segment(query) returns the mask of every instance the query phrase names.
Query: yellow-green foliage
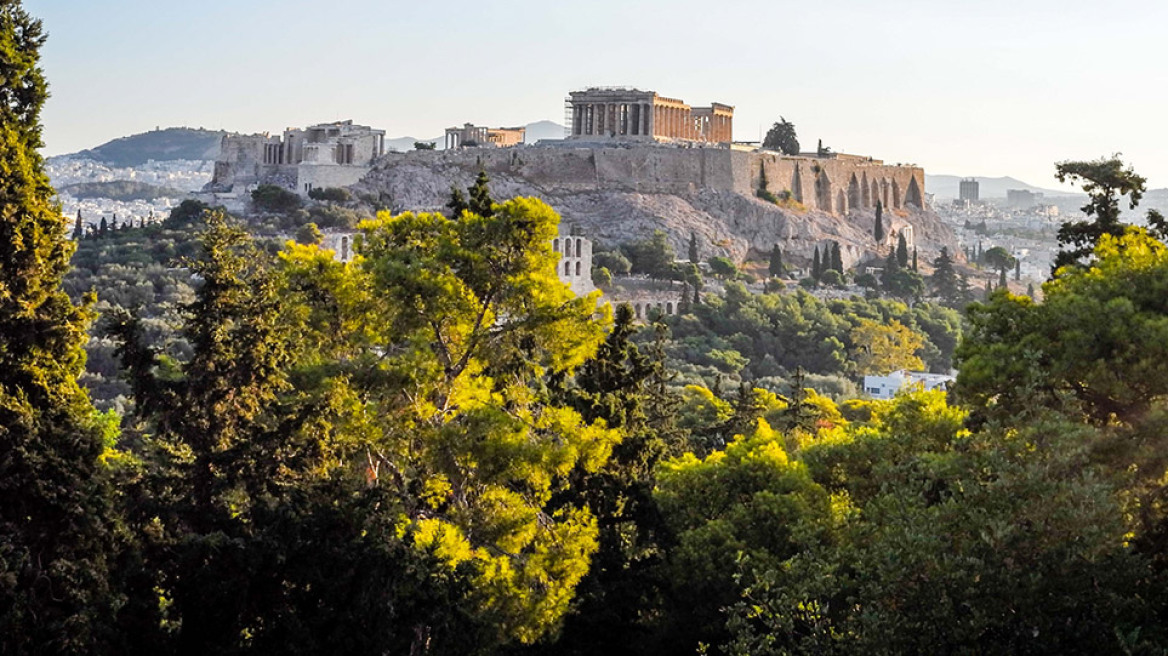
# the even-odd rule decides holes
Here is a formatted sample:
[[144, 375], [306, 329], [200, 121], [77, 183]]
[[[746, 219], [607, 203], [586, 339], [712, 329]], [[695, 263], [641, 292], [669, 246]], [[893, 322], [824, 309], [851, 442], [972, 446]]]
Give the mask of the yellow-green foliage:
[[503, 638], [532, 642], [559, 622], [596, 546], [596, 523], [587, 509], [544, 510], [575, 468], [593, 472], [603, 465], [621, 434], [600, 424], [587, 424], [574, 410], [549, 404], [538, 383], [549, 372], [573, 370], [596, 352], [610, 319], [606, 310], [597, 309], [595, 296], [577, 298], [557, 279], [550, 241], [557, 233], [558, 215], [540, 200], [519, 198], [495, 206], [491, 218], [465, 213], [456, 221], [439, 214], [383, 214], [360, 225], [363, 235], [354, 262], [342, 265], [314, 246], [293, 245], [281, 256], [291, 290], [303, 303], [297, 318], [317, 373], [337, 388], [336, 423], [355, 436], [349, 460], [366, 471], [370, 484], [389, 488], [400, 500], [402, 534], [454, 570], [473, 572], [473, 601]]

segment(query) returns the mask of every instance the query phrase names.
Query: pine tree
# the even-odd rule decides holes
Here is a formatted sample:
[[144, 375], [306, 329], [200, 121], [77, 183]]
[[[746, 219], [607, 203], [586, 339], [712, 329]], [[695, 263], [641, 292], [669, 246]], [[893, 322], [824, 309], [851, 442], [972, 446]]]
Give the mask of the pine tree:
[[898, 243], [896, 251], [896, 257], [900, 268], [907, 268], [909, 265], [909, 255], [906, 240], [902, 231], [898, 237]]
[[884, 243], [885, 237], [885, 231], [882, 218], [883, 216], [883, 208], [881, 200], [877, 200], [875, 214], [874, 238], [878, 248]]
[[946, 303], [958, 303], [960, 299], [960, 291], [958, 279], [946, 247], [942, 247], [940, 255], [933, 263], [934, 271], [930, 279], [930, 284], [935, 294]]
[[40, 113], [48, 91], [38, 62], [45, 35], [40, 21], [31, 17], [17, 0], [0, 0], [0, 42], [3, 54], [0, 113], [0, 241], [0, 654], [81, 654], [102, 652], [114, 608], [107, 569], [112, 558], [107, 470], [100, 462], [105, 440], [94, 409], [77, 380], [82, 372], [89, 309], [75, 306], [60, 287], [76, 245], [67, 239], [67, 221], [63, 221], [39, 151], [43, 146]]
[[481, 217], [486, 218], [493, 216], [495, 204], [490, 194], [489, 187], [489, 178], [484, 169], [480, 169], [479, 173], [474, 184], [468, 190], [469, 194], [468, 207], [470, 212]]
[[782, 258], [782, 252], [780, 249], [778, 244], [775, 244], [772, 249], [768, 269], [768, 273], [773, 277], [777, 277], [783, 275], [784, 271], [784, 266]]
[[451, 211], [450, 218], [454, 220], [459, 219], [464, 211], [468, 211], [469, 209], [463, 192], [454, 185], [451, 185], [451, 192], [450, 199], [446, 205]]
[[700, 257], [697, 240], [696, 233], [691, 231], [688, 250], [688, 256], [690, 264], [700, 264]]
[[816, 280], [820, 279], [822, 272], [822, 268], [819, 248], [816, 245], [815, 249], [812, 264], [811, 277]]
[[957, 281], [957, 303], [960, 308], [974, 301], [974, 292], [968, 277], [964, 274], [959, 274]]

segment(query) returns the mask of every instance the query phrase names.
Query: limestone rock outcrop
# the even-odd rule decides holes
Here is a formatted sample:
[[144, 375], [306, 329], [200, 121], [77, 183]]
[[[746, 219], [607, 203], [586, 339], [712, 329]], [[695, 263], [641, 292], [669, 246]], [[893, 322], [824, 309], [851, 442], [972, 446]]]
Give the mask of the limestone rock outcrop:
[[[810, 261], [814, 248], [830, 240], [839, 242], [846, 266], [879, 258], [873, 236], [875, 214], [865, 191], [863, 202], [848, 208], [845, 183], [837, 193], [842, 202], [832, 208], [833, 191], [824, 187], [830, 175], [873, 178], [873, 197], [878, 174], [901, 194], [883, 214], [888, 241], [878, 250], [885, 255], [901, 232], [919, 249], [922, 264], [931, 261], [943, 246], [959, 254], [954, 233], [931, 211], [919, 208], [902, 190], [915, 188], [923, 173], [920, 168], [840, 165], [803, 158], [778, 158], [771, 155], [718, 149], [693, 149], [658, 147], [580, 148], [537, 146], [500, 151], [424, 152], [385, 155], [353, 190], [387, 199], [394, 211], [444, 209], [452, 185], [466, 189], [481, 168], [490, 175], [492, 194], [498, 199], [531, 195], [545, 200], [561, 214], [565, 223], [579, 229], [602, 247], [648, 236], [656, 229], [666, 231], [678, 253], [684, 255], [691, 231], [699, 236], [704, 257], [722, 253], [736, 260], [763, 257], [777, 242], [794, 265]], [[782, 179], [782, 165], [795, 172], [789, 179], [811, 178], [807, 189], [788, 190], [772, 183], [771, 189], [806, 198], [806, 205], [792, 201], [782, 206], [755, 196], [760, 183], [757, 172], [772, 166], [771, 180]], [[826, 209], [818, 209], [815, 200], [824, 199]]]

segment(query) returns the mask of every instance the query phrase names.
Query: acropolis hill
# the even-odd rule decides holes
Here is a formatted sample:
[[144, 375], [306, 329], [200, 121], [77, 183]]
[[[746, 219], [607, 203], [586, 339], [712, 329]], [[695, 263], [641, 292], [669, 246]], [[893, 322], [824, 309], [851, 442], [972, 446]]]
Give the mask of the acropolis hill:
[[[829, 240], [839, 241], [846, 266], [878, 257], [873, 235], [875, 204], [883, 203], [887, 248], [902, 234], [919, 249], [923, 262], [931, 261], [942, 246], [959, 253], [954, 236], [924, 204], [924, 169], [909, 165], [888, 165], [874, 158], [832, 153], [784, 155], [774, 151], [731, 143], [733, 107], [719, 103], [694, 108], [678, 99], [634, 89], [595, 88], [572, 93], [568, 99], [570, 134], [565, 140], [543, 141], [536, 145], [500, 145], [499, 140], [447, 139], [460, 147], [384, 154], [363, 163], [352, 189], [389, 200], [394, 210], [441, 210], [448, 200], [451, 185], [468, 186], [481, 168], [489, 173], [496, 199], [521, 195], [541, 197], [561, 213], [565, 222], [602, 243], [613, 244], [650, 235], [654, 229], [666, 230], [679, 253], [693, 231], [708, 245], [706, 256], [721, 251], [739, 260], [769, 252], [777, 242], [797, 265], [801, 257], [809, 261], [814, 248]], [[297, 191], [305, 194], [314, 179], [345, 179], [339, 175], [322, 176], [321, 169], [345, 167], [339, 158], [319, 157], [309, 177], [301, 170]], [[239, 173], [228, 162], [216, 166], [217, 181]], [[278, 152], [257, 156], [262, 160], [297, 165]], [[463, 136], [479, 129], [469, 124], [452, 130]], [[788, 199], [776, 204], [765, 197]], [[262, 166], [253, 169], [263, 179]]]

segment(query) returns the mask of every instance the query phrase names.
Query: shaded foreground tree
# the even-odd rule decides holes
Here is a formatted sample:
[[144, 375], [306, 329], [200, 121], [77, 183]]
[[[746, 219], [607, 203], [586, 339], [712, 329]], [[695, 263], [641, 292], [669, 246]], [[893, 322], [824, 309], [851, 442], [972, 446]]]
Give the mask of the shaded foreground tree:
[[17, 0], [1, 0], [0, 5], [0, 213], [0, 654], [82, 654], [103, 652], [117, 599], [110, 589], [110, 569], [114, 553], [106, 469], [103, 465], [104, 435], [96, 413], [77, 380], [83, 368], [89, 308], [74, 306], [60, 287], [75, 245], [66, 240], [66, 223], [52, 199], [54, 192], [43, 169], [40, 113], [48, 91], [39, 66], [39, 50], [46, 40], [41, 23], [28, 15]]
[[244, 235], [220, 216], [211, 217], [202, 258], [190, 264], [203, 280], [184, 331], [195, 353], [188, 362], [172, 363], [145, 346], [136, 323], [125, 319], [116, 327], [132, 377], [149, 467], [137, 482], [142, 500], [127, 519], [143, 539], [141, 563], [133, 574], [132, 609], [122, 615], [130, 651], [176, 650], [181, 653], [483, 653], [510, 641], [531, 642], [557, 625], [596, 545], [596, 522], [585, 508], [548, 505], [573, 470], [593, 471], [604, 463], [618, 435], [549, 400], [540, 382], [545, 371], [572, 371], [595, 351], [604, 329], [591, 298], [575, 299], [556, 279], [550, 241], [559, 218], [542, 202], [521, 200], [496, 205], [491, 219], [464, 212], [456, 222], [439, 215], [384, 215], [365, 225], [359, 264], [341, 264], [315, 246], [293, 245], [273, 270]]
[[[1146, 179], [1136, 173], [1131, 166], [1125, 167], [1118, 154], [1111, 157], [1088, 161], [1066, 161], [1056, 164], [1056, 180], [1079, 185], [1090, 198], [1081, 210], [1088, 216], [1086, 220], [1065, 222], [1059, 227], [1058, 238], [1061, 249], [1054, 262], [1055, 269], [1068, 265], [1081, 264], [1091, 254], [1103, 235], [1122, 236], [1127, 225], [1121, 221], [1120, 201], [1127, 196], [1129, 209], [1136, 209], [1145, 191]], [[1149, 211], [1149, 224], [1154, 227], [1163, 225], [1163, 218], [1158, 211]]]

